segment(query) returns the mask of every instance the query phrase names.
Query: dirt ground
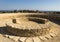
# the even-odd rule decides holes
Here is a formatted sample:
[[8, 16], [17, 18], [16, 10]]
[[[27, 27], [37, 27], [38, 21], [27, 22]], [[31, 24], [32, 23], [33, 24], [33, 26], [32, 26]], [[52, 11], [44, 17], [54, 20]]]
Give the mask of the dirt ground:
[[58, 25], [59, 29], [58, 27], [59, 31], [59, 32], [57, 36], [49, 40], [43, 42], [60, 42], [60, 21], [54, 20], [49, 20], [51, 21], [57, 25]]
[[[8, 32], [4, 29], [6, 29], [5, 26], [7, 21], [11, 21], [12, 20], [7, 19], [9, 20], [6, 19], [4, 22], [4, 20], [0, 21], [0, 42], [17, 42], [11, 39], [7, 36], [7, 37], [2, 36], [5, 35], [8, 34], [6, 35], [10, 35], [12, 34]], [[59, 29], [59, 31], [57, 35], [57, 36], [54, 37], [50, 39], [39, 41], [38, 40], [37, 38], [36, 41], [32, 41], [34, 42], [60, 42], [60, 21], [51, 19], [50, 20], [54, 25], [55, 23], [55, 27]], [[17, 38], [14, 39], [17, 40]], [[22, 41], [17, 41], [20, 42]], [[14, 35], [13, 34], [13, 36], [14, 36]], [[25, 42], [25, 41], [24, 40], [24, 42]], [[27, 40], [27, 42], [28, 42], [28, 41]], [[29, 40], [29, 42], [30, 42], [30, 41]]]

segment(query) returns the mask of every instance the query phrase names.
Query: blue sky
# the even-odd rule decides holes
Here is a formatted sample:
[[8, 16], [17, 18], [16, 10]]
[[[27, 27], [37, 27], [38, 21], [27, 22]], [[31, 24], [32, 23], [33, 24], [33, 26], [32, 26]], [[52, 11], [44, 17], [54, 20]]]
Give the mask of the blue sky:
[[0, 10], [15, 10], [15, 9], [19, 10], [24, 9], [35, 10], [39, 10], [48, 11], [46, 10], [51, 11], [60, 11], [60, 0], [0, 0]]

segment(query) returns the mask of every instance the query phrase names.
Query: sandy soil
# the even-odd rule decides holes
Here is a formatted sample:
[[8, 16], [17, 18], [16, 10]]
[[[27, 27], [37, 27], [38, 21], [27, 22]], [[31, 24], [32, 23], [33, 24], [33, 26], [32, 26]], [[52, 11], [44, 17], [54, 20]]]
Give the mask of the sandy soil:
[[[10, 19], [6, 19], [6, 20], [0, 18], [0, 42], [15, 42], [15, 41], [9, 38], [8, 35], [12, 35], [4, 29], [7, 29], [5, 28], [7, 20], [8, 21], [12, 21]], [[37, 40], [32, 42], [60, 42], [60, 21], [55, 20], [51, 20], [54, 25], [55, 23], [54, 27], [59, 29], [59, 31], [58, 35], [50, 39], [45, 40], [41, 41], [38, 41], [38, 39], [35, 39]], [[6, 35], [7, 33], [7, 37], [2, 36], [5, 35]], [[17, 40], [17, 38], [13, 38], [16, 40]], [[31, 39], [29, 39], [26, 41], [29, 42], [27, 41]], [[20, 42], [22, 41], [17, 41]], [[2, 16], [3, 18], [3, 15]], [[6, 16], [6, 18], [7, 18], [7, 17]], [[13, 34], [13, 36], [14, 36], [14, 35]]]
[[14, 41], [5, 37], [3, 37], [0, 33], [0, 42], [14, 42]]

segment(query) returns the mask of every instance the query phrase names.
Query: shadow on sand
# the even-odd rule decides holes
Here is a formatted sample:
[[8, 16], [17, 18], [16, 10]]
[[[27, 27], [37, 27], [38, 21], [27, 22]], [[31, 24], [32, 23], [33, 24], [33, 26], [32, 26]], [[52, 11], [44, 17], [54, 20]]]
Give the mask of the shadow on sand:
[[53, 19], [49, 19], [50, 21], [59, 25], [60, 25], [60, 20]]
[[9, 32], [8, 32], [6, 27], [0, 27], [0, 34], [5, 35], [6, 35], [17, 36], [13, 34]]

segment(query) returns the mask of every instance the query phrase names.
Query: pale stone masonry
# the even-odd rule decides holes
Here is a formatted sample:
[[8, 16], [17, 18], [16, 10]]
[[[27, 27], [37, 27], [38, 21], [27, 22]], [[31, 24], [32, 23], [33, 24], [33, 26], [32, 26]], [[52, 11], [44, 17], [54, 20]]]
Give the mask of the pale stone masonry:
[[[57, 36], [59, 32], [59, 28], [56, 24], [52, 22], [45, 18], [50, 18], [50, 16], [53, 20], [53, 16], [55, 18], [56, 14], [55, 16], [48, 15], [50, 14], [46, 14], [40, 13], [42, 14], [38, 13], [7, 13], [3, 14], [0, 14], [0, 27], [3, 27], [1, 28], [0, 28], [0, 32], [2, 36], [1, 35], [0, 39], [1, 37], [0, 42], [4, 42], [4, 41], [7, 42], [11, 42], [9, 41], [14, 42], [40, 42], [47, 41], [50, 42], [48, 40], [52, 39]], [[58, 17], [56, 17], [56, 18], [60, 18]], [[41, 22], [42, 22], [42, 23], [41, 24]], [[5, 28], [4, 29], [4, 27], [5, 27]], [[6, 27], [7, 27], [7, 28], [6, 29]], [[2, 28], [3, 28], [3, 29], [2, 30]], [[2, 32], [1, 33], [1, 31], [2, 31]], [[5, 41], [5, 40], [6, 40], [7, 41]]]

